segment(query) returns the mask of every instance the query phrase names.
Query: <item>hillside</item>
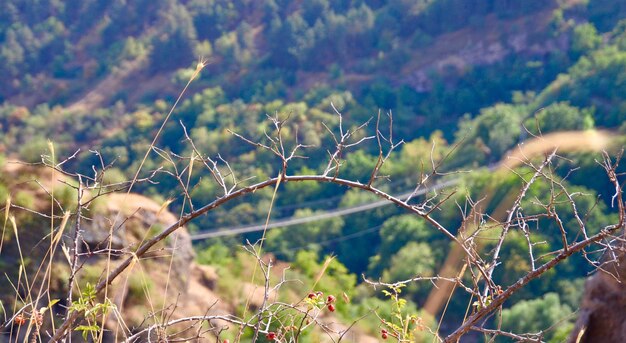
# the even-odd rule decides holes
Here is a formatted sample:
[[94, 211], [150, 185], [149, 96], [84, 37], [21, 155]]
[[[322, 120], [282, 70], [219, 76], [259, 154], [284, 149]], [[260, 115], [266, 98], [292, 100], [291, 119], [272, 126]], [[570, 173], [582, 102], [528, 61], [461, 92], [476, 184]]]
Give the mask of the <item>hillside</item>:
[[[408, 301], [400, 316], [419, 335], [447, 336], [497, 301], [496, 290], [516, 283], [552, 257], [568, 253], [539, 278], [508, 294], [496, 329], [550, 342], [563, 341], [574, 327], [586, 277], [609, 262], [599, 251], [620, 240], [615, 235], [592, 241], [604, 244], [570, 256], [567, 245], [615, 231], [606, 229], [621, 221], [619, 186], [626, 114], [626, 6], [619, 0], [491, 0], [349, 1], [89, 0], [73, 6], [56, 1], [11, 0], [0, 3], [0, 163], [0, 203], [7, 203], [1, 269], [15, 285], [22, 269], [39, 276], [48, 252], [41, 244], [68, 212], [70, 227], [84, 222], [87, 247], [124, 217], [126, 227], [138, 226], [135, 235], [114, 237], [115, 265], [135, 265], [133, 254], [161, 232], [184, 222], [179, 236], [165, 236], [142, 256], [142, 279], [127, 270], [129, 286], [114, 284], [114, 305], [122, 310], [123, 325], [109, 315], [106, 327], [130, 336], [160, 322], [201, 315], [218, 298], [217, 312], [243, 318], [257, 312], [259, 323], [283, 311], [312, 312], [315, 329], [289, 339], [306, 341], [337, 340], [345, 328], [352, 328], [357, 341], [403, 331], [391, 324], [398, 304]], [[77, 278], [101, 284], [111, 256], [102, 252], [85, 259], [87, 276]], [[258, 270], [272, 267], [267, 280], [281, 284], [283, 276], [302, 281], [302, 286], [285, 285], [276, 297], [255, 293], [262, 284]], [[22, 242], [42, 264], [24, 263], [10, 227], [9, 212], [27, 234]], [[235, 340], [252, 339], [252, 330], [237, 320], [242, 331], [208, 329], [208, 337]], [[55, 255], [61, 262], [74, 249], [71, 234], [65, 234]], [[432, 282], [408, 283], [399, 301], [395, 282], [416, 277], [433, 278]], [[467, 341], [479, 340], [506, 334], [472, 328]], [[340, 298], [332, 310], [312, 292], [319, 290]], [[104, 197], [79, 207], [81, 188]], [[3, 306], [28, 303], [27, 298], [16, 301], [7, 286]], [[67, 292], [67, 279], [54, 280], [60, 297]], [[293, 323], [281, 322], [285, 341]], [[297, 225], [269, 225], [282, 220], [296, 220]], [[51, 181], [48, 172], [53, 164], [59, 180]], [[601, 152], [605, 150], [616, 162], [614, 169]], [[189, 241], [200, 232], [214, 238]], [[601, 278], [601, 287], [621, 288]], [[371, 205], [390, 200], [397, 206]], [[277, 329], [268, 322], [263, 334]], [[443, 275], [449, 286], [434, 282]], [[493, 327], [492, 316], [481, 325]], [[263, 230], [234, 231], [256, 226]]]

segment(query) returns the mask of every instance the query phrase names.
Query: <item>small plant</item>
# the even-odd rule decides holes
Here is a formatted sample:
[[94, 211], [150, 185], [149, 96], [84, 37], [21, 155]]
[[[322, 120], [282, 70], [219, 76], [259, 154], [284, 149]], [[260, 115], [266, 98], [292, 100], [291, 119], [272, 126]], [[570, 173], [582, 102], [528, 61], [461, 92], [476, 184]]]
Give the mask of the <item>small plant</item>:
[[80, 294], [79, 298], [71, 304], [70, 309], [72, 311], [79, 311], [84, 312], [84, 317], [88, 324], [86, 325], [79, 325], [74, 330], [82, 333], [82, 338], [86, 340], [90, 334], [95, 339], [96, 334], [102, 329], [98, 324], [98, 318], [103, 315], [107, 315], [109, 312], [115, 305], [111, 303], [108, 299], [102, 303], [98, 303], [96, 297], [97, 292], [95, 288], [91, 283], [87, 283], [84, 290]]
[[336, 297], [333, 295], [328, 295], [325, 301], [324, 298], [324, 294], [320, 290], [316, 292], [310, 292], [305, 299], [305, 302], [308, 306], [308, 310], [316, 309], [320, 310], [326, 307], [330, 312], [334, 312], [336, 309], [334, 304], [336, 301]]
[[382, 325], [385, 326], [381, 330], [381, 338], [386, 339], [390, 336], [394, 337], [400, 342], [413, 342], [415, 339], [415, 333], [423, 331], [426, 328], [423, 324], [422, 318], [413, 313], [405, 313], [407, 301], [401, 298], [400, 295], [405, 284], [400, 284], [396, 285], [391, 285], [389, 290], [382, 290], [383, 294], [391, 300], [392, 304], [392, 310], [389, 319], [385, 319], [381, 318]]

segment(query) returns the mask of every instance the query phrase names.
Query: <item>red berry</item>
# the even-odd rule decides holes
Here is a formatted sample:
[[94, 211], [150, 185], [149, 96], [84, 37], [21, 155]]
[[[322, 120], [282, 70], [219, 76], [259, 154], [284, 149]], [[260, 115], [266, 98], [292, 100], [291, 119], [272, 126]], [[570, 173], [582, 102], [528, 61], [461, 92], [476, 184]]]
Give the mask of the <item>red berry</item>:
[[382, 339], [386, 340], [388, 338], [388, 334], [386, 333], [382, 333], [381, 335]]
[[335, 306], [332, 304], [330, 304], [327, 306], [329, 311], [332, 312], [336, 311], [335, 310]]
[[308, 298], [311, 299], [315, 298], [316, 296], [316, 294], [312, 292], [308, 294]]
[[334, 303], [336, 300], [335, 296], [331, 295], [330, 294], [327, 298], [327, 303]]
[[231, 342], [227, 339], [226, 339], [222, 342], [225, 343], [229, 343]]
[[14, 320], [14, 323], [20, 326], [26, 323], [26, 319], [23, 314], [21, 314], [21, 313], [17, 315]]
[[274, 332], [268, 332], [266, 336], [267, 339], [270, 340], [275, 340], [276, 338], [276, 333]]

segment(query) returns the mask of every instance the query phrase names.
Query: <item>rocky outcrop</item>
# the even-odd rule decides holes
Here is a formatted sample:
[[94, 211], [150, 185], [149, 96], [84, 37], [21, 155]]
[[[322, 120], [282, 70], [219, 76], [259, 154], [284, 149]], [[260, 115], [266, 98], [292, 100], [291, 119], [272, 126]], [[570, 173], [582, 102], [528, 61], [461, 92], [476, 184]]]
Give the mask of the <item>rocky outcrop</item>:
[[[157, 313], [159, 318], [165, 313], [171, 319], [217, 313], [224, 314], [232, 313], [230, 306], [221, 302], [215, 291], [219, 277], [213, 267], [194, 264], [195, 256], [188, 231], [183, 227], [154, 247], [144, 258], [139, 259], [117, 278], [109, 292], [109, 296], [120, 311], [127, 327], [131, 328], [154, 323], [154, 319], [149, 319]], [[84, 229], [85, 243], [89, 246], [103, 245], [103, 239], [113, 226], [114, 235], [111, 243], [113, 247], [132, 251], [143, 241], [176, 222], [178, 218], [161, 205], [146, 197], [136, 194], [112, 194], [99, 201], [104, 205]], [[104, 268], [105, 259], [99, 258], [87, 263], [94, 269]], [[117, 319], [110, 318], [108, 325], [112, 333], [118, 325]]]
[[[218, 282], [218, 275], [213, 267], [194, 264], [195, 255], [188, 231], [184, 226], [152, 248], [150, 252], [135, 261], [115, 280], [107, 291], [107, 296], [114, 303], [123, 322], [121, 326], [119, 315], [109, 315], [104, 340], [111, 343], [122, 339], [120, 328], [125, 327], [132, 332], [137, 328], [152, 324], [165, 313], [170, 319], [214, 313], [225, 314], [233, 313], [233, 307], [222, 302], [215, 292]], [[143, 242], [178, 220], [164, 205], [139, 194], [113, 193], [95, 198], [84, 212], [80, 227], [79, 247], [81, 255], [79, 262], [73, 301], [79, 297], [79, 289], [84, 291], [86, 283], [96, 284], [105, 277], [107, 269], [111, 270], [134, 251]], [[14, 181], [8, 186], [15, 202], [21, 198], [33, 200], [12, 211], [17, 220], [21, 247], [33, 262], [29, 275], [36, 275], [39, 262], [47, 259], [45, 237], [49, 236], [50, 222], [46, 216], [50, 209], [50, 195], [52, 191], [64, 211], [75, 211], [76, 191], [68, 186], [75, 183], [69, 177], [60, 173], [52, 175], [50, 169], [20, 164], [6, 164], [0, 170], [6, 178]], [[63, 313], [67, 305], [68, 283], [71, 266], [59, 247], [52, 268], [52, 275], [48, 289], [51, 299], [60, 299], [53, 311]], [[18, 280], [17, 268], [9, 267], [19, 264], [19, 250], [15, 239], [5, 240], [2, 252], [2, 261], [8, 267], [6, 272], [9, 280]], [[64, 229], [62, 246], [69, 248], [74, 246], [75, 219], [72, 215]], [[0, 299], [10, 309], [14, 298], [10, 283], [0, 283], [0, 289], [6, 295]], [[111, 262], [107, 267], [108, 250], [109, 244], [111, 248]], [[83, 202], [94, 195], [87, 192], [84, 196]], [[47, 299], [42, 299], [40, 306], [47, 306]], [[47, 320], [44, 324], [44, 330], [49, 330]], [[61, 213], [61, 209], [55, 209], [55, 214]], [[83, 340], [77, 332], [77, 341]]]
[[579, 317], [569, 339], [569, 342], [583, 343], [602, 342], [624, 342], [626, 335], [626, 256], [622, 255], [617, 263], [613, 263], [603, 267], [604, 271], [598, 271], [586, 280], [584, 293], [579, 312]]

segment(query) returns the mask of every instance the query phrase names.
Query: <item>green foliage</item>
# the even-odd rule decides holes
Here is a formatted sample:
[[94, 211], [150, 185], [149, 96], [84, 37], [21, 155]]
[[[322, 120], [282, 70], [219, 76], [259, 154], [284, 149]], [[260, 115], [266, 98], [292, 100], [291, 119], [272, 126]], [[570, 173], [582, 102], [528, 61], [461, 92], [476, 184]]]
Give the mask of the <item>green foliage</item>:
[[585, 278], [582, 277], [574, 279], [567, 279], [559, 280], [557, 283], [561, 301], [566, 305], [570, 306], [570, 308], [578, 308], [580, 304], [584, 290]]
[[[521, 301], [517, 303], [510, 308], [502, 311], [502, 329], [516, 333], [530, 332], [535, 333], [546, 329], [556, 324], [557, 333], [559, 333], [558, 329], [562, 327], [568, 327], [568, 319], [572, 312], [571, 308], [567, 305], [561, 303], [559, 295], [555, 293], [547, 293], [541, 298], [533, 300]], [[546, 336], [550, 341], [555, 335], [555, 331], [549, 331]]]
[[231, 261], [232, 257], [231, 254], [231, 250], [224, 245], [220, 244], [213, 244], [197, 252], [196, 262], [200, 264], [213, 265], [228, 265]]
[[105, 171], [104, 176], [103, 174], [102, 182], [104, 185], [108, 185], [120, 183], [125, 181], [128, 180], [128, 179], [122, 170], [118, 168], [114, 167]]
[[72, 311], [78, 311], [83, 312], [88, 324], [86, 325], [79, 325], [73, 330], [81, 332], [83, 339], [86, 340], [90, 336], [95, 337], [101, 329], [98, 322], [100, 316], [106, 315], [116, 306], [107, 299], [102, 303], [97, 302], [95, 288], [91, 283], [87, 283], [80, 294], [79, 298], [70, 305], [69, 310]]
[[127, 285], [128, 287], [128, 296], [131, 301], [138, 302], [136, 301], [142, 302], [146, 298], [146, 294], [151, 294], [149, 293], [154, 287], [154, 282], [142, 273], [135, 273], [129, 276]]
[[585, 130], [594, 128], [594, 113], [593, 109], [581, 109], [572, 106], [566, 102], [558, 102], [540, 110], [535, 116], [535, 118], [529, 118], [525, 123], [525, 127], [537, 135], [537, 127], [543, 133], [554, 132], [552, 131]]
[[[356, 180], [363, 183], [367, 183], [371, 175], [373, 169], [377, 163], [378, 157], [371, 154], [369, 154], [362, 150], [357, 150], [357, 151], [347, 156], [343, 166], [341, 165], [340, 174], [343, 178], [351, 180]], [[386, 174], [386, 170], [381, 170], [382, 175]], [[389, 165], [386, 165], [385, 168], [389, 168]]]
[[[391, 257], [388, 268], [383, 271], [382, 278], [386, 282], [396, 282], [409, 280], [416, 277], [429, 277], [435, 275], [435, 259], [430, 245], [426, 243], [409, 242]], [[431, 284], [426, 281], [424, 282], [413, 282], [407, 288], [407, 292], [413, 295], [425, 295], [423, 291], [429, 289]]]
[[489, 149], [493, 155], [499, 157], [517, 141], [521, 131], [520, 124], [522, 117], [522, 109], [513, 106], [505, 105], [498, 105], [482, 111], [478, 121], [477, 121], [474, 128], [477, 133], [478, 138], [482, 140]]
[[97, 284], [99, 280], [102, 275], [102, 270], [101, 266], [97, 265], [92, 265], [88, 264], [83, 266], [80, 271], [80, 277], [78, 278], [81, 282], [79, 285], [81, 289], [90, 287], [86, 285], [92, 284], [90, 285]]
[[[301, 203], [306, 201], [315, 199], [320, 193], [322, 189], [322, 185], [318, 183], [314, 182], [296, 182], [292, 183], [287, 183], [285, 186], [285, 199], [289, 199], [289, 203]], [[304, 168], [297, 173], [303, 175], [314, 175], [315, 171], [307, 168]]]
[[1, 183], [0, 184], [0, 203], [4, 204], [9, 196], [9, 191], [5, 184]]
[[[295, 269], [301, 271], [308, 280], [313, 281], [324, 271], [323, 275], [318, 283], [316, 288], [327, 294], [338, 294], [346, 293], [349, 297], [354, 290], [356, 285], [356, 275], [350, 273], [346, 267], [335, 258], [327, 257], [323, 262], [319, 262], [318, 256], [314, 252], [301, 250], [296, 255], [293, 265]], [[327, 259], [331, 259], [325, 270], [322, 268]], [[337, 310], [342, 311], [341, 307]]]
[[55, 187], [54, 192], [54, 196], [57, 201], [65, 208], [76, 208], [77, 200], [75, 190], [69, 186], [65, 185], [58, 186], [60, 187]]
[[575, 65], [571, 67], [567, 75], [561, 76], [542, 92], [539, 97], [539, 106], [544, 106], [557, 101], [568, 101], [571, 106], [582, 108], [595, 108], [594, 120], [597, 126], [615, 126], [623, 122], [625, 118], [622, 109], [625, 105], [622, 94], [626, 86], [621, 77], [626, 73], [626, 53], [613, 46], [608, 47], [597, 50], [581, 58]]
[[32, 191], [24, 190], [20, 190], [22, 191], [19, 191], [13, 196], [12, 201], [14, 204], [27, 208], [33, 208], [33, 206], [35, 202], [35, 197]]
[[[380, 276], [383, 270], [393, 266], [392, 257], [398, 256], [398, 264], [402, 263], [400, 255], [396, 255], [402, 249], [410, 242], [413, 242], [412, 248], [420, 248], [423, 246], [415, 246], [420, 242], [430, 242], [434, 232], [422, 219], [412, 215], [402, 215], [393, 217], [384, 222], [380, 231], [381, 244], [376, 255], [370, 259], [369, 273], [376, 276]], [[412, 274], [419, 271], [407, 269], [403, 274]], [[428, 252], [424, 252], [424, 257], [430, 258], [430, 248]], [[401, 265], [396, 265], [394, 268], [402, 270]], [[398, 279], [396, 280], [385, 280], [389, 282], [402, 281]], [[410, 249], [403, 254], [410, 254]], [[413, 256], [412, 257], [419, 258], [419, 256]], [[427, 265], [433, 261], [425, 263]], [[421, 267], [415, 267], [421, 270]]]
[[194, 50], [196, 43], [196, 33], [192, 18], [185, 6], [175, 3], [172, 7], [160, 13], [162, 22], [165, 27], [162, 34], [156, 36], [153, 42], [153, 49], [151, 55], [151, 69], [153, 72], [171, 69], [187, 64], [195, 58], [194, 54]]
[[42, 161], [42, 155], [46, 154], [48, 150], [48, 145], [47, 140], [43, 137], [39, 136], [30, 141], [24, 145], [19, 149], [19, 155], [24, 161], [33, 163]]
[[427, 174], [432, 172], [432, 161], [440, 162], [449, 150], [449, 146], [440, 131], [434, 131], [428, 139], [424, 138], [419, 138], [404, 144], [399, 152], [398, 161], [393, 166], [391, 173], [393, 175], [406, 175], [410, 177], [417, 174]]
[[[306, 249], [311, 251], [320, 252], [321, 247], [315, 243], [324, 241], [340, 235], [343, 224], [343, 220], [340, 218], [333, 218], [294, 226], [286, 228], [273, 229], [267, 233], [267, 250], [276, 254], [277, 256], [291, 260], [295, 257], [299, 249]], [[301, 209], [294, 212], [294, 217], [305, 217], [314, 216], [317, 212], [307, 209]]]
[[[396, 254], [391, 257], [390, 267], [383, 272], [383, 279], [388, 280], [401, 281], [416, 277], [425, 277], [432, 276], [435, 262], [433, 256], [430, 246], [425, 243], [409, 242], [400, 249]], [[407, 265], [412, 266], [407, 269]]]
[[[532, 270], [528, 257], [528, 244], [526, 238], [522, 232], [516, 231], [509, 232], [502, 248], [502, 267], [497, 269], [495, 276], [503, 286], [512, 284], [525, 274]], [[542, 245], [537, 243], [547, 238], [543, 235], [533, 232], [533, 237], [531, 242], [536, 244], [533, 248], [535, 256], [541, 256], [549, 252], [550, 250], [548, 245]], [[521, 291], [518, 298], [535, 294], [541, 294], [550, 288], [549, 282], [538, 284], [533, 284], [526, 290]], [[544, 275], [545, 280], [550, 280], [556, 276], [553, 271]], [[493, 246], [489, 243], [486, 248], [488, 249]]]
[[390, 287], [389, 290], [382, 290], [382, 292], [388, 299], [391, 304], [391, 311], [387, 313], [382, 313], [381, 319], [382, 325], [381, 334], [383, 339], [386, 339], [389, 333], [400, 341], [415, 341], [417, 336], [423, 339], [432, 338], [423, 332], [426, 328], [423, 318], [418, 315], [418, 311], [414, 310], [411, 306], [407, 306], [408, 302], [400, 296], [405, 285], [399, 284]]
[[586, 23], [585, 24], [579, 25], [574, 28], [572, 40], [572, 51], [575, 55], [579, 56], [594, 50], [598, 48], [602, 42], [602, 37], [598, 33], [596, 29], [593, 25], [594, 24]]

